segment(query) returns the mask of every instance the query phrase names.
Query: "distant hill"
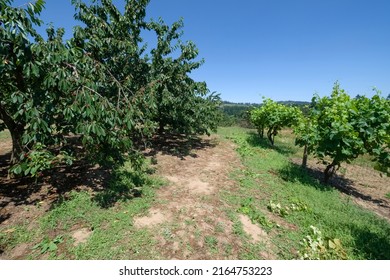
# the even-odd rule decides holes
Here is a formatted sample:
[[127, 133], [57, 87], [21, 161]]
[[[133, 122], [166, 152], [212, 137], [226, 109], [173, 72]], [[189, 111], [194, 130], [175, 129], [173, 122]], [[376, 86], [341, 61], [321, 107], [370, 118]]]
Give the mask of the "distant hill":
[[279, 101], [278, 103], [286, 105], [301, 106], [310, 105], [311, 103], [312, 102], [300, 101]]
[[[259, 103], [248, 103], [238, 102], [222, 101], [223, 105], [221, 106], [231, 106], [250, 107], [256, 107], [262, 105]], [[279, 101], [277, 102], [286, 105], [292, 105], [299, 106], [310, 105], [311, 103], [312, 102], [300, 101], [294, 101], [288, 100], [290, 101]]]
[[258, 106], [261, 104], [257, 103], [242, 103], [238, 102], [240, 103], [226, 101], [222, 101], [224, 107], [225, 106], [247, 106], [245, 107], [254, 106]]

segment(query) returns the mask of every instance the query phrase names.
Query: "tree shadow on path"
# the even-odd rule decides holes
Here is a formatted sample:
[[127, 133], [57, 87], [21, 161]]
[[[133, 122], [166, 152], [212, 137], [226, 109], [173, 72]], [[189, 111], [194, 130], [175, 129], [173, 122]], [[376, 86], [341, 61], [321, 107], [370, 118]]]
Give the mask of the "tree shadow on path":
[[177, 157], [183, 160], [188, 156], [197, 157], [196, 151], [215, 147], [217, 144], [215, 139], [206, 139], [199, 136], [188, 136], [181, 134], [167, 134], [159, 135], [155, 136], [150, 142], [149, 148], [143, 148], [143, 154], [146, 156], [155, 157], [158, 153], [162, 153], [164, 155], [169, 155]]

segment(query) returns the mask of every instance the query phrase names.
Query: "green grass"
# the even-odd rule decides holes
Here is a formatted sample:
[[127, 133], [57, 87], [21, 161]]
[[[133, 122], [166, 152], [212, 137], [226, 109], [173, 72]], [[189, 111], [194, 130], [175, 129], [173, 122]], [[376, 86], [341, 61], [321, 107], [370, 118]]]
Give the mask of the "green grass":
[[357, 165], [362, 167], [366, 167], [373, 168], [375, 167], [375, 162], [373, 157], [367, 154], [365, 155], [361, 155], [354, 160], [353, 159], [352, 164]]
[[215, 253], [219, 252], [218, 251], [218, 246], [217, 248], [218, 242], [218, 240], [213, 236], [205, 236], [204, 241], [205, 245], [209, 248], [210, 252]]
[[[73, 191], [65, 198], [59, 200], [48, 213], [43, 216], [37, 221], [37, 225], [32, 228], [27, 225], [18, 226], [11, 234], [0, 232], [0, 243], [12, 248], [21, 243], [29, 243], [31, 248], [35, 247], [31, 252], [29, 258], [35, 259], [40, 257], [52, 259], [160, 259], [159, 253], [154, 250], [151, 232], [146, 229], [136, 229], [133, 225], [134, 216], [147, 211], [154, 198], [155, 189], [161, 185], [160, 181], [144, 174], [132, 170], [128, 164], [122, 169], [116, 172], [107, 188], [94, 196], [85, 191], [78, 192]], [[91, 234], [87, 241], [76, 246], [72, 237], [74, 231], [81, 228], [89, 230]], [[47, 250], [43, 253], [48, 253], [48, 256], [42, 256], [42, 249], [60, 235], [56, 250]], [[134, 196], [135, 187], [140, 188]], [[126, 193], [124, 185], [129, 189]]]
[[390, 192], [388, 193], [386, 193], [385, 197], [389, 199], [390, 199]]
[[[218, 133], [225, 138], [230, 140], [237, 144], [237, 151], [240, 155], [245, 168], [235, 172], [233, 176], [240, 188], [239, 195], [227, 192], [223, 193], [223, 199], [239, 212], [243, 212], [243, 206], [250, 204], [249, 208], [244, 210], [251, 219], [256, 220], [261, 227], [267, 229], [266, 216], [272, 221], [272, 217], [278, 216], [285, 222], [279, 227], [272, 227], [270, 234], [278, 258], [283, 259], [300, 258], [297, 252], [303, 250], [301, 243], [310, 232], [310, 225], [320, 229], [324, 240], [330, 240], [339, 239], [348, 259], [390, 259], [390, 224], [372, 213], [357, 206], [349, 199], [330, 186], [324, 185], [298, 166], [289, 162], [288, 157], [294, 157], [300, 154], [300, 150], [294, 146], [293, 138], [288, 131], [286, 137], [278, 136], [274, 147], [271, 147], [265, 139], [260, 139], [253, 130], [248, 130], [240, 128], [221, 128]], [[270, 212], [270, 201], [289, 210], [287, 214], [282, 215], [275, 210]], [[294, 205], [305, 205], [306, 209], [298, 211], [290, 209]], [[341, 258], [336, 254], [328, 254], [325, 258]], [[258, 218], [253, 219], [251, 215]]]

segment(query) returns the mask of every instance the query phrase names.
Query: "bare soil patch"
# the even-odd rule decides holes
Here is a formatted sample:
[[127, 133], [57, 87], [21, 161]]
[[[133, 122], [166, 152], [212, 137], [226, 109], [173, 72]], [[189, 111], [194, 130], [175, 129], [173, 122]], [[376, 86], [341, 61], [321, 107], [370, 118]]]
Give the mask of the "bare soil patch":
[[90, 229], [86, 228], [76, 229], [72, 234], [72, 236], [74, 240], [74, 246], [78, 246], [78, 245], [86, 242], [90, 236], [91, 236], [92, 232]]
[[15, 247], [10, 255], [10, 259], [14, 259], [15, 260], [19, 259], [23, 259], [25, 255], [29, 253], [31, 249], [31, 244], [23, 243], [21, 244], [20, 244]]
[[243, 226], [244, 231], [252, 238], [254, 242], [258, 242], [262, 240], [267, 240], [267, 233], [257, 225], [252, 223], [252, 221], [247, 216], [240, 214], [239, 217], [241, 222]]
[[134, 221], [134, 225], [139, 228], [146, 227], [152, 227], [160, 224], [170, 220], [171, 219], [170, 215], [171, 213], [167, 211], [165, 211], [161, 209], [155, 209], [151, 208], [150, 210], [149, 208], [149, 212], [148, 216], [145, 216], [139, 217]]

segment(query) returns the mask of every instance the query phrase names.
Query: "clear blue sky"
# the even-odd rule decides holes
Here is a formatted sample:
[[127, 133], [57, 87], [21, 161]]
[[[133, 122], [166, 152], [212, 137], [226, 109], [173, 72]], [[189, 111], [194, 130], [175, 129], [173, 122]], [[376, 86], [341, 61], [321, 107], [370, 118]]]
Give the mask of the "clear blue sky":
[[[343, 88], [351, 95], [371, 95], [375, 85], [386, 97], [390, 92], [390, 1], [386, 0], [251, 0], [151, 0], [147, 12], [147, 19], [161, 17], [169, 23], [184, 17], [184, 39], [194, 41], [200, 51], [199, 58], [205, 58], [205, 64], [191, 75], [198, 81], [206, 81], [210, 90], [219, 92], [223, 100], [238, 102], [261, 102], [261, 95], [277, 100], [292, 100], [309, 101], [315, 92], [322, 96], [330, 94], [334, 82], [338, 80]], [[70, 0], [46, 0], [46, 10], [41, 14], [44, 22], [53, 22], [55, 27], [65, 27], [70, 37], [72, 26], [76, 24], [73, 20], [74, 9], [70, 4]], [[119, 7], [123, 7], [123, 0], [113, 0]], [[28, 1], [19, 0], [15, 3]]]

